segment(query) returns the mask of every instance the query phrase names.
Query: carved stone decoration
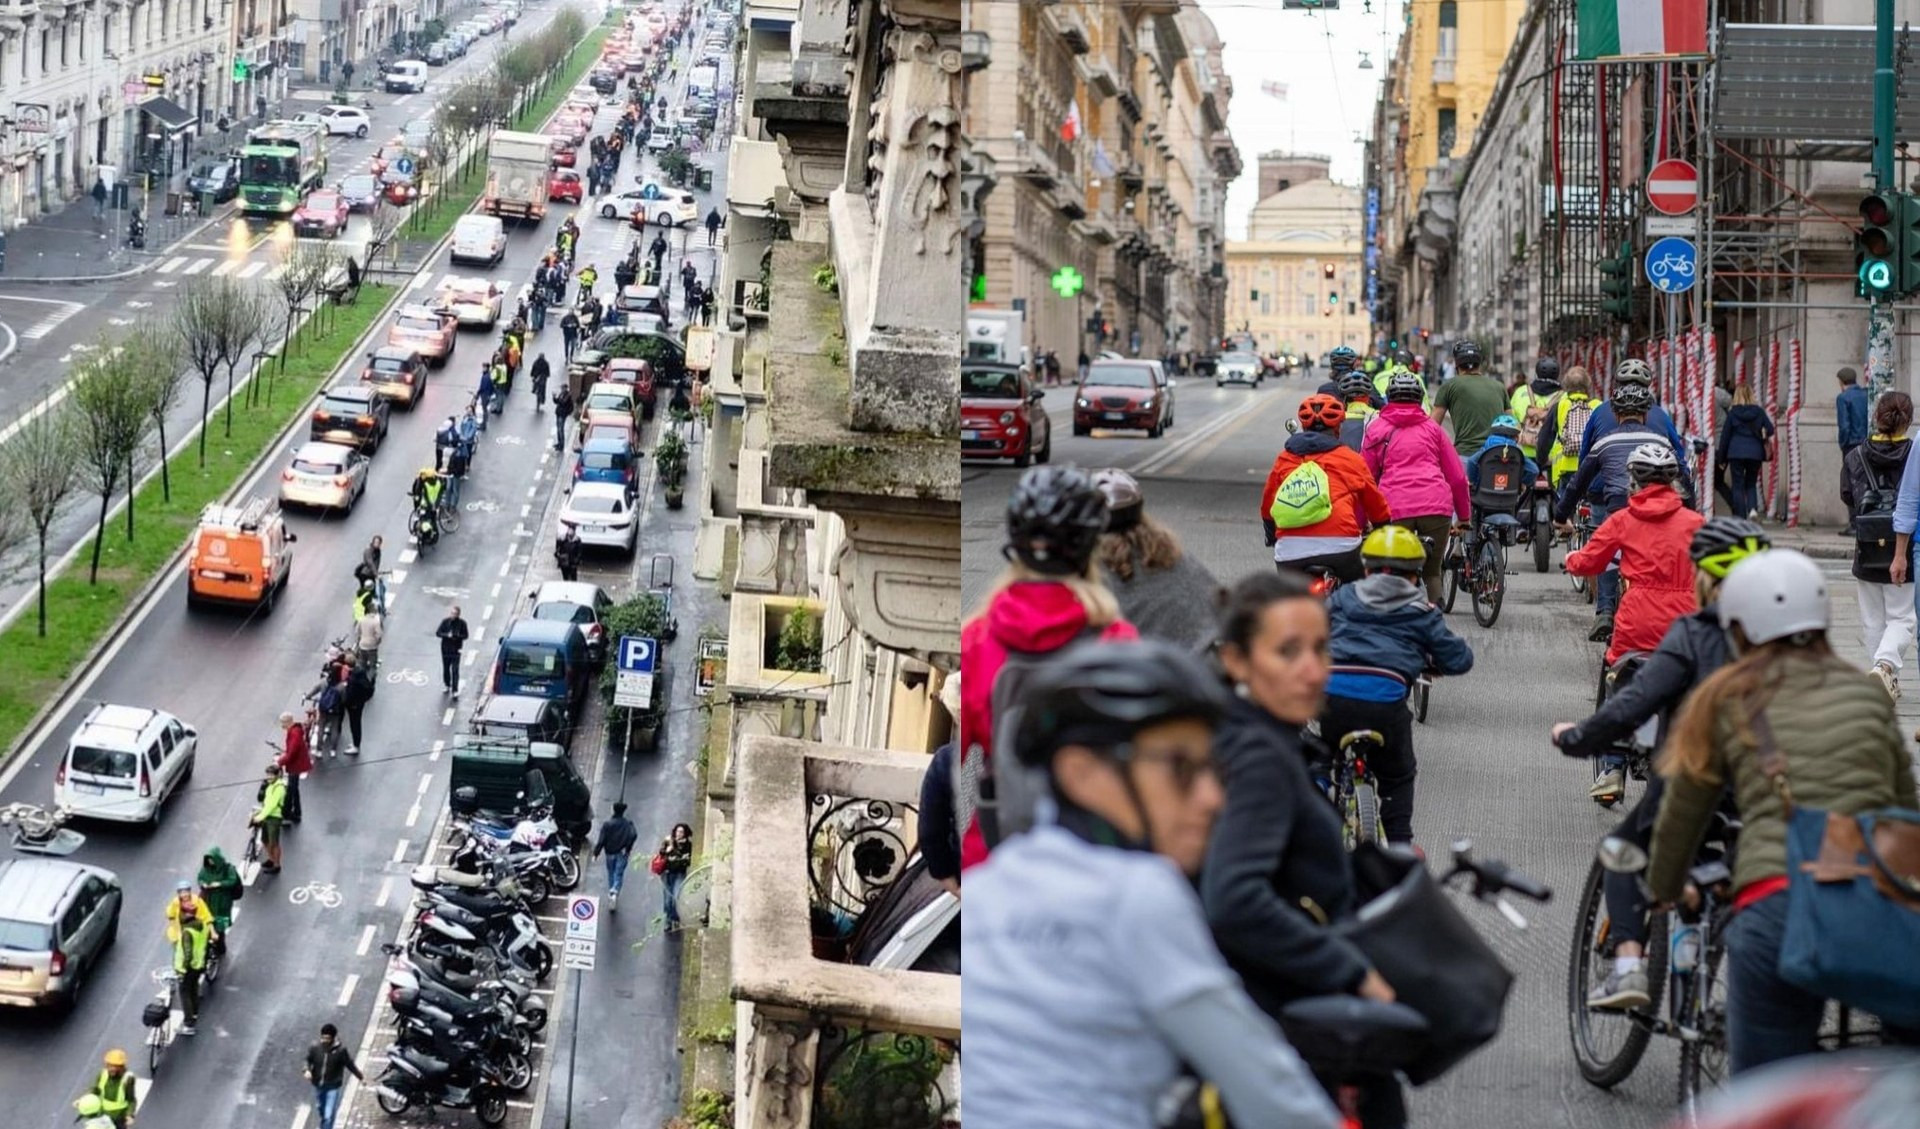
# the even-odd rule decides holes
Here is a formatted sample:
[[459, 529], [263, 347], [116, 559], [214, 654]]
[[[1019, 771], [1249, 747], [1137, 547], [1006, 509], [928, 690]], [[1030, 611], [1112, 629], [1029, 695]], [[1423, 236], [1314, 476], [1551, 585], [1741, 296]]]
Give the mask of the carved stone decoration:
[[738, 1129], [801, 1129], [811, 1118], [818, 1033], [808, 1025], [773, 1020], [757, 1008], [753, 1016], [753, 1035], [747, 1042], [741, 1108], [735, 1113]]
[[871, 105], [867, 197], [877, 216], [884, 210], [881, 199], [887, 175], [904, 167], [912, 171], [902, 200], [914, 234], [913, 253], [925, 256], [933, 239], [936, 254], [957, 253], [962, 233], [957, 214], [959, 186], [959, 134], [958, 85], [963, 69], [958, 41], [949, 43], [929, 32], [895, 30], [887, 34], [883, 46], [884, 72]]

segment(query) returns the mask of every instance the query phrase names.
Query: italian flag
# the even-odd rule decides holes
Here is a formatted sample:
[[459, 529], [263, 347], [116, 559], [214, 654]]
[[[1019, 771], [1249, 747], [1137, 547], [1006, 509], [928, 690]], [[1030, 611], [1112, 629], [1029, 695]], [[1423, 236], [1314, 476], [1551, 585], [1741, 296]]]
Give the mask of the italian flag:
[[1578, 30], [1578, 59], [1599, 59], [1625, 57], [1705, 55], [1707, 48], [1707, 0], [1577, 0]]

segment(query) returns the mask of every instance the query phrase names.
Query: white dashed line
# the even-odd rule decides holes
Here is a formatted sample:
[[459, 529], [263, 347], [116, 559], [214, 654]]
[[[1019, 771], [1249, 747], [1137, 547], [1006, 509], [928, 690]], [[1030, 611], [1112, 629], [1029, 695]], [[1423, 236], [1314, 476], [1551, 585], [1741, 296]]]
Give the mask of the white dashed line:
[[399, 556], [399, 562], [405, 564], [412, 564], [418, 557], [418, 551], [413, 548], [409, 548], [402, 551]]
[[[445, 746], [444, 740], [435, 740], [432, 745], [429, 756], [429, 762], [437, 762]], [[471, 654], [467, 657], [471, 658]]]
[[392, 884], [392, 877], [388, 876], [383, 878], [374, 904], [376, 908], [384, 908], [391, 896]]
[[410, 841], [403, 838], [397, 841], [396, 849], [392, 857], [391, 862], [398, 863], [403, 861], [407, 850], [410, 845]]
[[250, 279], [267, 269], [268, 265], [265, 261], [257, 261], [249, 263], [237, 273], [236, 277], [242, 279]]
[[503, 585], [497, 582], [492, 585], [490, 592], [490, 598], [497, 598], [499, 595]]
[[432, 780], [432, 774], [422, 772], [417, 791], [417, 795], [425, 795], [431, 786]]
[[155, 273], [170, 274], [178, 270], [190, 260], [185, 256], [177, 256], [168, 260], [155, 268]]
[[491, 604], [485, 606], [481, 619], [484, 621], [490, 621], [495, 610], [495, 605]]
[[[292, 1123], [291, 1129], [304, 1129], [312, 1110], [311, 1105], [301, 1104], [296, 1111]], [[147, 1092], [144, 1088], [141, 1096], [146, 1097]]]
[[450, 706], [444, 711], [441, 723], [443, 727], [449, 727], [452, 725], [456, 711], [455, 707]]
[[520, 516], [524, 519], [530, 516], [531, 504], [522, 504]]
[[368, 954], [375, 936], [376, 926], [369, 924], [364, 927], [362, 935], [356, 948], [356, 956], [364, 957]]

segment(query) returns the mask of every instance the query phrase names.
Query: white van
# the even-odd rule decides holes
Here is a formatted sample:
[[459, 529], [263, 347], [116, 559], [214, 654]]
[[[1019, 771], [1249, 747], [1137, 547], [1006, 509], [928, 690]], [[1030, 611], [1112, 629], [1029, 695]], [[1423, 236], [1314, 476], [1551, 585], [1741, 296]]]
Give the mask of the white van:
[[453, 263], [476, 262], [491, 265], [500, 261], [504, 256], [506, 241], [502, 220], [495, 216], [473, 214], [461, 217], [455, 225], [450, 242], [450, 258]]
[[193, 772], [198, 732], [169, 714], [149, 708], [104, 704], [94, 705], [72, 737], [55, 777], [55, 804], [81, 817], [118, 822], [157, 822], [165, 801]]
[[383, 75], [384, 90], [389, 93], [417, 93], [423, 91], [427, 85], [429, 73], [427, 62], [416, 60], [404, 60], [392, 64]]

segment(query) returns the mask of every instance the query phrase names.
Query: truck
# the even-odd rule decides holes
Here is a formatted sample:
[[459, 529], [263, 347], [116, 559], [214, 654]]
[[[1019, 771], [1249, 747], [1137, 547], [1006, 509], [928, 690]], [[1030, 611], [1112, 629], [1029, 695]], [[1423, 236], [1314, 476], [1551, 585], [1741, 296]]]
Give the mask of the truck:
[[1016, 365], [1024, 368], [1030, 363], [1024, 343], [1024, 311], [975, 306], [968, 309], [965, 359]]
[[711, 64], [694, 66], [688, 73], [686, 92], [689, 99], [704, 94], [711, 94], [716, 90], [718, 83], [718, 66]]
[[538, 222], [546, 213], [552, 138], [539, 134], [499, 130], [494, 135], [488, 149], [488, 185], [480, 207], [483, 212], [505, 219], [515, 218]]
[[323, 185], [327, 171], [325, 125], [319, 122], [268, 121], [248, 133], [240, 154], [240, 202], [246, 213], [288, 215], [297, 209], [307, 192]]

